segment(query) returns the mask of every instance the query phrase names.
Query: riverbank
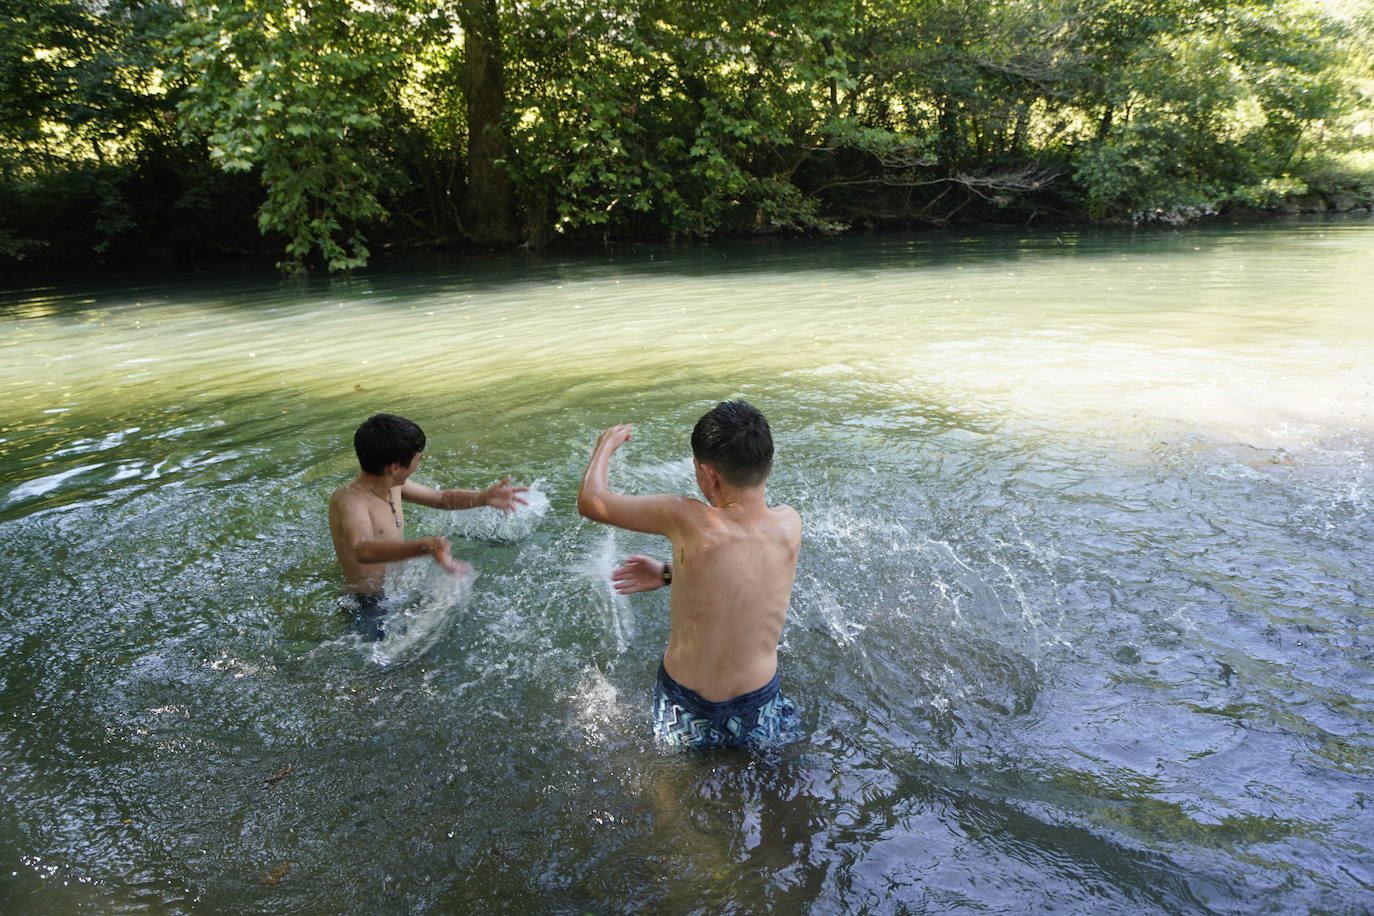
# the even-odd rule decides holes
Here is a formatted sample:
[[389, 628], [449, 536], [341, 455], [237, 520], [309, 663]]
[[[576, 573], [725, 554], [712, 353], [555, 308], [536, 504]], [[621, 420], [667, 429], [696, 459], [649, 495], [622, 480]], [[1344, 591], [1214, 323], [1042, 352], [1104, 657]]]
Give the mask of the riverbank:
[[[1309, 184], [1288, 179], [1229, 203], [1149, 209], [1093, 221], [1084, 215], [1065, 215], [1059, 206], [1012, 212], [984, 211], [981, 216], [922, 222], [914, 219], [835, 218], [828, 232], [794, 232], [771, 228], [673, 240], [660, 236], [629, 237], [621, 235], [594, 238], [581, 234], [550, 237], [545, 245], [475, 246], [458, 239], [440, 240], [412, 235], [379, 239], [373, 259], [380, 264], [391, 257], [425, 253], [480, 260], [525, 255], [556, 258], [656, 246], [692, 248], [759, 238], [776, 239], [780, 244], [819, 236], [858, 239], [916, 232], [975, 231], [986, 228], [1079, 231], [1107, 230], [1125, 226], [1167, 225], [1177, 227], [1215, 222], [1260, 225], [1292, 218], [1342, 215], [1357, 217], [1374, 212], [1374, 176], [1345, 176]], [[240, 207], [238, 228], [231, 220], [220, 225], [224, 238], [238, 241], [223, 247], [206, 247], [186, 237], [171, 245], [148, 237], [137, 246], [112, 245], [99, 252], [69, 250], [51, 244], [25, 247], [20, 258], [10, 258], [3, 271], [10, 282], [58, 277], [75, 267], [85, 273], [109, 270], [118, 273], [139, 270], [142, 265], [172, 265], [185, 270], [212, 269], [231, 263], [255, 269], [270, 268], [279, 260], [279, 240], [257, 233], [255, 216]]]

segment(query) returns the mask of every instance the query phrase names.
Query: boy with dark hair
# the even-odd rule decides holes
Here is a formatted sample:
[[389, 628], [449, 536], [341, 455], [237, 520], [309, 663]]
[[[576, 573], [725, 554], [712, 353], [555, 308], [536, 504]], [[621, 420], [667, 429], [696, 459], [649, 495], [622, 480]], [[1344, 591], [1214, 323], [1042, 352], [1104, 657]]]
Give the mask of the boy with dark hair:
[[789, 506], [768, 507], [764, 487], [772, 464], [773, 448], [770, 428], [760, 411], [743, 401], [723, 402], [701, 418], [692, 433], [695, 475], [706, 502], [675, 495], [631, 495], [612, 492], [607, 484], [610, 456], [632, 436], [629, 425], [608, 428], [598, 440], [578, 492], [578, 512], [590, 519], [630, 530], [663, 535], [672, 541], [672, 559], [667, 564], [646, 556], [631, 556], [612, 574], [615, 590], [624, 595], [672, 585], [669, 641], [658, 671], [654, 703], [654, 734], [663, 743], [699, 747], [761, 748], [786, 743], [801, 725], [795, 706], [780, 693], [776, 652], [786, 618], [801, 540], [801, 517]]
[[354, 445], [361, 469], [353, 480], [333, 492], [329, 504], [330, 532], [347, 587], [355, 598], [357, 622], [363, 634], [373, 639], [384, 636], [382, 587], [386, 564], [428, 554], [449, 573], [461, 573], [468, 567], [451, 558], [449, 540], [442, 535], [405, 539], [403, 501], [438, 509], [469, 509], [487, 505], [507, 512], [526, 501], [517, 495], [528, 488], [510, 485], [510, 476], [479, 491], [458, 489], [436, 490], [409, 479], [418, 467], [427, 439], [418, 425], [402, 417], [378, 413], [364, 422], [354, 434]]

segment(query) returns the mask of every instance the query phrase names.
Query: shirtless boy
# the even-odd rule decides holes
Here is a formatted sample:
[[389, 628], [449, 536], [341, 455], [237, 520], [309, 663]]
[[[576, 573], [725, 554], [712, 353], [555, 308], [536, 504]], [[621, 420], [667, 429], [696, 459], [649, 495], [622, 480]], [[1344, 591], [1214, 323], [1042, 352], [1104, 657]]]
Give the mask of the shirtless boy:
[[668, 564], [645, 556], [632, 556], [612, 574], [615, 589], [623, 595], [671, 585], [669, 641], [658, 672], [654, 704], [655, 736], [664, 743], [700, 747], [766, 747], [787, 742], [799, 728], [798, 712], [779, 690], [777, 650], [790, 600], [802, 533], [800, 515], [789, 506], [768, 507], [764, 487], [773, 459], [772, 435], [763, 414], [744, 401], [723, 402], [700, 419], [691, 436], [696, 480], [707, 502], [676, 495], [631, 495], [612, 492], [607, 482], [610, 456], [631, 437], [631, 425], [613, 426], [601, 434], [580, 486], [577, 510], [587, 518], [626, 529], [667, 536], [673, 551]]
[[355, 433], [354, 444], [361, 469], [355, 478], [333, 492], [328, 506], [331, 535], [348, 590], [354, 595], [358, 628], [366, 636], [375, 640], [384, 636], [382, 587], [386, 564], [427, 555], [449, 572], [459, 574], [469, 568], [451, 557], [449, 539], [439, 535], [408, 539], [404, 538], [404, 501], [438, 509], [454, 510], [490, 506], [507, 512], [526, 501], [518, 496], [526, 487], [510, 486], [510, 476], [481, 490], [450, 489], [439, 491], [409, 479], [418, 467], [426, 441], [423, 431], [411, 421], [389, 414], [378, 414], [365, 421]]

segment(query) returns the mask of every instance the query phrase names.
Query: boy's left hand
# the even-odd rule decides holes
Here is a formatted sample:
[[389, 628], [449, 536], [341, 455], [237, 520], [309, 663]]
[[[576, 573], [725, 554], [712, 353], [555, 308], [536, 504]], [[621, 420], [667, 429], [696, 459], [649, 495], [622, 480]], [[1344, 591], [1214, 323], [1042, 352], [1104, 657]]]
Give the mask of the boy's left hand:
[[618, 594], [625, 595], [658, 589], [664, 586], [663, 571], [664, 564], [656, 559], [642, 555], [632, 555], [625, 560], [623, 564], [612, 572], [613, 587]]
[[480, 492], [477, 500], [478, 504], [492, 507], [504, 512], [513, 512], [517, 505], [529, 505], [526, 500], [516, 494], [528, 492], [528, 487], [520, 486], [514, 486], [510, 484], [511, 477], [507, 476], [502, 480], [492, 484]]

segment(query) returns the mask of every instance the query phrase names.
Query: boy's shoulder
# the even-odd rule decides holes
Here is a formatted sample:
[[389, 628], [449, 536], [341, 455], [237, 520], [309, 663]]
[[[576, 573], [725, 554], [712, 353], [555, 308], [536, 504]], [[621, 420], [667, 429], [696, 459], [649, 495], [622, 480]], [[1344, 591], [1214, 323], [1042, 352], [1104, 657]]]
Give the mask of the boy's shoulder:
[[331, 508], [336, 507], [341, 507], [361, 500], [363, 495], [353, 485], [351, 481], [340, 486], [333, 491], [329, 499], [329, 504]]
[[775, 518], [781, 521], [788, 522], [800, 522], [800, 514], [795, 508], [790, 505], [784, 504], [776, 504], [768, 507], [770, 514]]
[[782, 540], [787, 543], [794, 549], [798, 547], [802, 538], [802, 523], [800, 513], [790, 505], [782, 504], [769, 507], [770, 515]]

